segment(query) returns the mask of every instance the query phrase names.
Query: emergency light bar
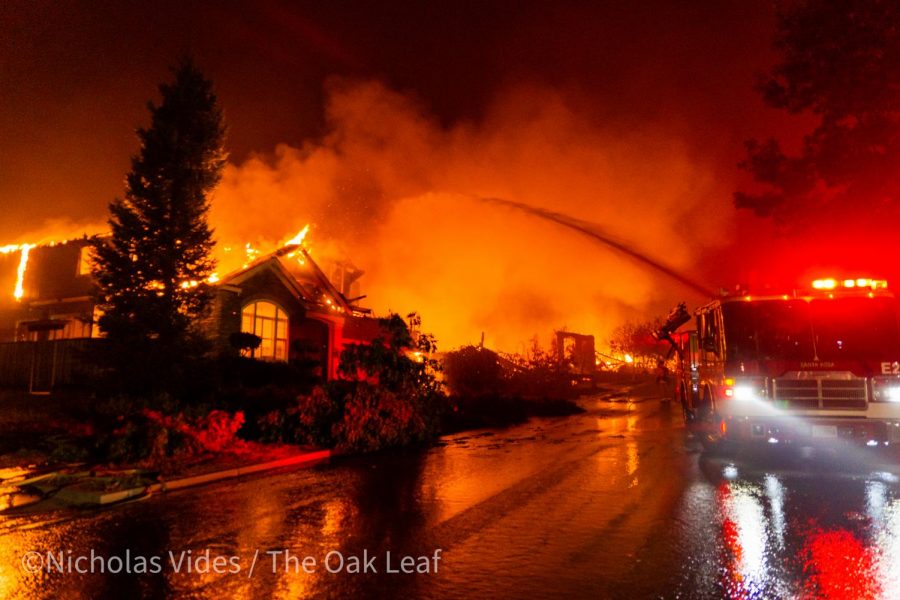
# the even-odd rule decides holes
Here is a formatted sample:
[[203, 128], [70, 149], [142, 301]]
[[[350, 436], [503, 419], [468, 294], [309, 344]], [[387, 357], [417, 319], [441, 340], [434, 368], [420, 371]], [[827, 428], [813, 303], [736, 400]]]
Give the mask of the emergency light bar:
[[839, 280], [831, 278], [821, 279], [812, 281], [812, 288], [819, 290], [833, 290], [839, 288], [851, 289], [855, 288], [872, 289], [887, 289], [887, 281], [864, 278]]

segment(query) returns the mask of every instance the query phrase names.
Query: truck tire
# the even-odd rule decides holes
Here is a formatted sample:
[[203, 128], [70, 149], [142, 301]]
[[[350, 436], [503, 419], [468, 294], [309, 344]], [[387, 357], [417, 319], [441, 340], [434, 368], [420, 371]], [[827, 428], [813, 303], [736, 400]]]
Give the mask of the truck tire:
[[683, 414], [684, 423], [688, 426], [695, 422], [696, 416], [693, 410], [688, 404], [688, 398], [683, 384], [678, 384], [677, 398], [681, 405]]
[[714, 410], [713, 402], [708, 388], [704, 388], [701, 401], [695, 409], [696, 418], [704, 422], [710, 422], [713, 420]]
[[703, 424], [704, 429], [701, 433], [700, 438], [705, 454], [715, 457], [729, 456], [732, 452], [731, 443], [720, 435], [718, 431], [722, 419], [717, 415], [711, 395], [708, 388], [704, 388], [702, 399], [697, 409], [698, 420]]

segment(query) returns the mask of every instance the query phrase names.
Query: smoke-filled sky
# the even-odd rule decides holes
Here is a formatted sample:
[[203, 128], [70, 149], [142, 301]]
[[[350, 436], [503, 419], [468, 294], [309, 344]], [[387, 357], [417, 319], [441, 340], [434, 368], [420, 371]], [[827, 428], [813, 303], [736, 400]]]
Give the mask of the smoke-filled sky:
[[512, 350], [536, 334], [545, 339], [555, 326], [604, 336], [620, 320], [664, 313], [676, 300], [701, 298], [573, 232], [477, 199], [498, 196], [595, 222], [616, 238], [715, 287], [732, 283], [736, 237], [762, 225], [733, 210], [730, 195], [744, 181], [737, 167], [745, 138], [799, 130], [801, 125], [763, 106], [753, 88], [754, 76], [775, 61], [770, 46], [775, 21], [768, 3], [627, 1], [609, 2], [240, 2], [5, 0], [0, 10], [0, 243], [37, 241], [101, 227], [109, 200], [122, 193], [124, 175], [137, 145], [133, 130], [148, 123], [146, 101], [158, 99], [156, 85], [169, 77], [168, 67], [189, 52], [214, 82], [228, 122], [231, 161], [213, 201], [212, 220], [222, 245], [265, 244], [288, 238], [309, 221], [313, 256], [344, 253], [367, 272], [362, 282], [367, 304], [380, 312], [418, 310], [445, 347], [478, 340], [483, 330], [489, 344]]

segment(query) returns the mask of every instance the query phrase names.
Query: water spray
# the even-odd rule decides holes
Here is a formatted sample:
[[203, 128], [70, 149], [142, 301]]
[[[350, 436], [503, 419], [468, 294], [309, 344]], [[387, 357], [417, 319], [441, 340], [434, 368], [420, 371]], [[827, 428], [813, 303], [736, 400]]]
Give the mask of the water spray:
[[507, 207], [522, 211], [537, 217], [576, 231], [621, 253], [641, 264], [647, 266], [705, 297], [710, 298], [716, 296], [714, 292], [670, 267], [649, 257], [603, 231], [599, 225], [545, 209], [502, 198], [470, 196], [478, 201]]

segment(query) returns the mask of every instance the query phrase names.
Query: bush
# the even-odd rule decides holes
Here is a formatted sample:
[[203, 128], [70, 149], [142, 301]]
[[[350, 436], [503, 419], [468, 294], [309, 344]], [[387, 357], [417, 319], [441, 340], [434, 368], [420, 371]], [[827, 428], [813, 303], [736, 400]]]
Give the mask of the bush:
[[498, 355], [494, 352], [484, 348], [472, 346], [464, 346], [458, 350], [446, 353], [443, 360], [443, 370], [446, 384], [452, 393], [457, 396], [465, 396], [469, 397], [496, 394], [501, 390], [504, 384], [504, 372]]
[[247, 439], [265, 441], [280, 441], [279, 425], [270, 421], [279, 419], [273, 413], [284, 413], [295, 407], [298, 397], [309, 394], [320, 379], [314, 376], [309, 365], [301, 362], [282, 363], [262, 361], [236, 356], [223, 356], [218, 359], [219, 379], [221, 383], [214, 402], [214, 407], [230, 412], [242, 411], [246, 417], [246, 424], [240, 434]]
[[565, 370], [561, 369], [556, 358], [550, 353], [535, 349], [529, 358], [517, 361], [515, 368], [511, 369], [508, 375], [504, 392], [509, 395], [520, 396], [524, 398], [541, 399], [553, 398], [558, 399], [567, 399], [575, 397], [578, 393], [577, 388], [573, 386], [570, 374]]
[[179, 460], [210, 452], [220, 452], [235, 443], [237, 433], [244, 421], [244, 413], [229, 414], [216, 409], [203, 416], [190, 418], [183, 413], [168, 414], [155, 410], [146, 408], [129, 417], [121, 417], [117, 427], [100, 438], [98, 446], [101, 458], [109, 462], [122, 463], [145, 463], [159, 467], [173, 460]]
[[262, 339], [260, 336], [247, 332], [242, 331], [238, 332], [234, 332], [229, 335], [229, 345], [233, 348], [240, 351], [253, 350], [257, 349], [261, 345]]
[[367, 451], [425, 441], [439, 432], [441, 417], [448, 403], [436, 374], [440, 365], [429, 356], [435, 349], [434, 338], [426, 335], [413, 336], [403, 319], [396, 315], [380, 320], [384, 334], [367, 345], [350, 345], [342, 351], [340, 371], [342, 379], [313, 389], [311, 393], [299, 395], [282, 410], [268, 410], [255, 418], [255, 428], [260, 440], [328, 446], [348, 451]]
[[[406, 323], [398, 314], [379, 321], [385, 335], [366, 345], [349, 345], [341, 354], [340, 371], [343, 381], [330, 386], [330, 394], [343, 409], [342, 418], [332, 431], [337, 446], [344, 449], [363, 450], [420, 442], [439, 433], [441, 418], [448, 405], [442, 384], [437, 377], [442, 365], [432, 357], [437, 348], [433, 336], [420, 333], [413, 335]], [[420, 318], [414, 313], [407, 316], [415, 327], [420, 325]], [[384, 431], [379, 433], [378, 426], [384, 426]]]
[[320, 446], [331, 447], [335, 445], [332, 429], [342, 414], [342, 406], [329, 395], [320, 385], [309, 394], [300, 396], [294, 399], [293, 403], [283, 410], [273, 410], [259, 416], [257, 422], [258, 440], [266, 442], [280, 442], [298, 444], [311, 444]]
[[319, 382], [319, 378], [313, 375], [311, 366], [304, 361], [277, 362], [252, 359], [247, 357], [223, 355], [218, 358], [214, 366], [219, 384], [218, 396], [222, 397], [230, 393], [234, 395], [241, 391], [276, 386], [298, 390], [294, 395], [309, 392], [315, 384]]
[[420, 443], [429, 438], [431, 434], [425, 422], [424, 414], [407, 398], [401, 398], [392, 391], [363, 383], [354, 387], [352, 394], [346, 400], [342, 418], [334, 426], [333, 433], [339, 449], [347, 451], [373, 451], [388, 447]]

